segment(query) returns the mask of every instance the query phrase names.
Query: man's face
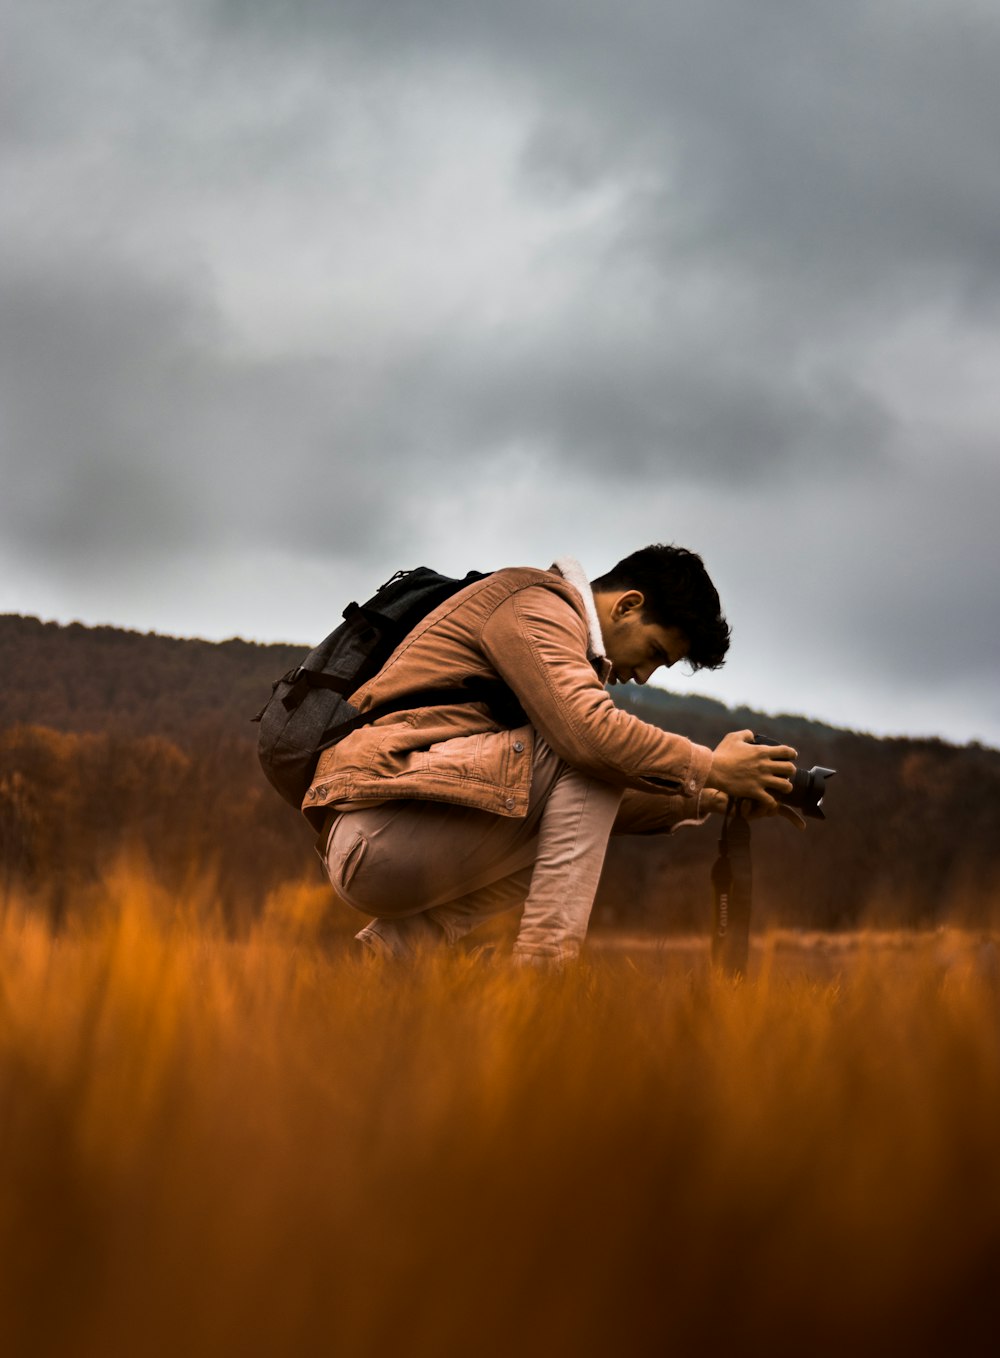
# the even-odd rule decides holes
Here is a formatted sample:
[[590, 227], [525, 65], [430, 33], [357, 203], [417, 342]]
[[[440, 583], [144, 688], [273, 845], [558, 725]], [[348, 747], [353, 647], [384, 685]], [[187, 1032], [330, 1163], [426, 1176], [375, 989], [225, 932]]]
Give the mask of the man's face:
[[622, 683], [632, 680], [643, 685], [660, 666], [668, 668], [687, 656], [689, 648], [688, 638], [677, 627], [665, 627], [643, 619], [644, 596], [633, 589], [608, 602], [599, 612], [606, 654], [613, 667], [611, 682]]

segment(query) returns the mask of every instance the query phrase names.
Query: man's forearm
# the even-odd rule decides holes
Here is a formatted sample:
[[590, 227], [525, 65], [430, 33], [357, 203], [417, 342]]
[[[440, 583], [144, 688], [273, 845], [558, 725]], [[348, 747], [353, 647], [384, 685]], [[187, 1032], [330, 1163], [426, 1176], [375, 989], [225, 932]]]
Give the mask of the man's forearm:
[[725, 796], [705, 788], [699, 795], [689, 796], [652, 794], [629, 788], [625, 790], [612, 833], [616, 835], [633, 834], [639, 835], [668, 834], [682, 825], [695, 825], [703, 823], [711, 811], [724, 810]]

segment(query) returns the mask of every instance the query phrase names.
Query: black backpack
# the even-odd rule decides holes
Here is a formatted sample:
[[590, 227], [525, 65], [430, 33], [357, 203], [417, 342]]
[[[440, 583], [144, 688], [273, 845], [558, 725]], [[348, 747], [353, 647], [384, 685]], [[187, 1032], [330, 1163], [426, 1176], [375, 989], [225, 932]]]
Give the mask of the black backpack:
[[299, 809], [313, 778], [320, 754], [352, 731], [394, 711], [461, 702], [484, 702], [500, 725], [514, 727], [527, 720], [511, 689], [502, 681], [467, 679], [463, 685], [419, 690], [361, 714], [348, 701], [350, 695], [377, 674], [406, 635], [437, 606], [467, 586], [486, 577], [486, 573], [470, 571], [462, 580], [444, 576], [424, 566], [395, 574], [365, 604], [350, 603], [343, 612], [344, 622], [307, 655], [300, 665], [273, 682], [271, 697], [253, 720], [259, 722], [258, 755], [264, 774], [286, 801]]

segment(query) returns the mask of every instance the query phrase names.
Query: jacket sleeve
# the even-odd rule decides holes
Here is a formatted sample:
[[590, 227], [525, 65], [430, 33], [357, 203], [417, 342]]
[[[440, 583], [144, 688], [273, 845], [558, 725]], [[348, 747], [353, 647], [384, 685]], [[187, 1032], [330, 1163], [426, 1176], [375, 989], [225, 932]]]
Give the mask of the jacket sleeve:
[[710, 808], [704, 805], [705, 798], [675, 795], [649, 794], [627, 786], [624, 792], [612, 831], [612, 835], [660, 835], [669, 834], [682, 827], [702, 825], [708, 818]]
[[500, 603], [482, 628], [483, 653], [517, 695], [531, 723], [561, 758], [576, 768], [608, 782], [649, 792], [696, 799], [703, 786], [711, 765], [712, 751], [681, 736], [665, 732], [616, 707], [586, 657], [587, 631], [583, 618], [562, 597], [543, 586], [529, 586]]

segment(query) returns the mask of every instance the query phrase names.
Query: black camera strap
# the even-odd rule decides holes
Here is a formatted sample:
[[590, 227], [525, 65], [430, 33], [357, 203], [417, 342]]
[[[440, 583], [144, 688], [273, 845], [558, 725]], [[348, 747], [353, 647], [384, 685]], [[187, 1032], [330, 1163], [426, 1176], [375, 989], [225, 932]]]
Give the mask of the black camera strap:
[[751, 829], [749, 821], [741, 811], [741, 802], [730, 799], [724, 818], [719, 843], [719, 856], [713, 867], [711, 876], [714, 892], [714, 927], [712, 939], [712, 961], [715, 966], [735, 977], [744, 977], [747, 968], [752, 894]]

